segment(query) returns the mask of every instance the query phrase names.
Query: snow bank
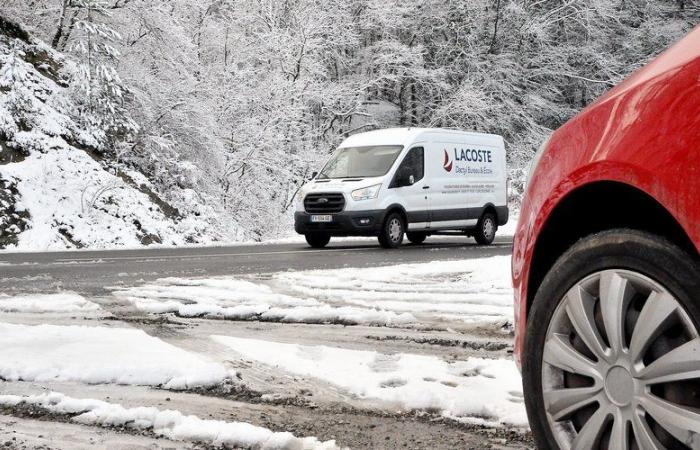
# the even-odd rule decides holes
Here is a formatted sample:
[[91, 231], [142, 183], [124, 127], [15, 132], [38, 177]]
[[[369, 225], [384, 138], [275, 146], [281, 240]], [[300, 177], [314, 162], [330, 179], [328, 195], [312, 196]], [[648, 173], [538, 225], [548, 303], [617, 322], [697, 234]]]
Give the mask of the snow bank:
[[99, 140], [82, 122], [74, 118], [76, 107], [62, 67], [72, 65], [63, 56], [39, 41], [26, 42], [0, 34], [0, 187], [6, 191], [0, 198], [0, 247], [24, 250], [38, 250], [88, 247], [102, 248], [160, 243], [168, 245], [180, 245], [191, 242], [211, 242], [219, 237], [214, 228], [195, 214], [178, 213], [158, 197], [138, 175], [98, 152]]
[[215, 363], [166, 343], [139, 330], [133, 329], [45, 325], [31, 326], [0, 323], [0, 378], [12, 381], [47, 381], [51, 380], [72, 381], [94, 384], [107, 383], [158, 386], [168, 389], [181, 389], [215, 385], [233, 377], [234, 373]]
[[87, 312], [99, 310], [101, 308], [96, 304], [89, 301], [80, 295], [72, 292], [64, 292], [56, 294], [42, 294], [15, 296], [9, 296], [0, 294], [0, 312], [13, 313], [52, 313], [75, 312]]
[[250, 320], [273, 321], [296, 323], [327, 323], [385, 325], [399, 325], [414, 322], [415, 318], [410, 313], [398, 313], [377, 309], [370, 305], [366, 307], [348, 306], [334, 306], [311, 298], [291, 296], [278, 292], [268, 285], [245, 280], [220, 278], [192, 280], [188, 279], [168, 278], [139, 287], [127, 289], [113, 292], [116, 296], [132, 303], [140, 310], [152, 313], [172, 312], [184, 317], [199, 317], [220, 318], [234, 320]]
[[269, 450], [339, 450], [334, 441], [321, 442], [315, 437], [299, 438], [288, 432], [274, 432], [268, 429], [241, 422], [228, 422], [202, 419], [173, 410], [162, 410], [152, 407], [125, 408], [120, 405], [92, 399], [76, 399], [57, 393], [29, 396], [0, 395], [0, 405], [15, 406], [21, 404], [35, 405], [57, 414], [78, 414], [71, 420], [81, 424], [108, 427], [124, 427], [139, 431], [146, 431], [175, 440], [197, 442], [217, 446], [225, 446], [237, 448]]
[[399, 313], [407, 312], [429, 316], [434, 316], [470, 322], [497, 321], [513, 320], [512, 300], [513, 294], [510, 276], [510, 256], [496, 256], [494, 257], [469, 259], [454, 261], [435, 261], [428, 263], [398, 265], [381, 267], [276, 273], [274, 280], [281, 286], [286, 286], [294, 295], [312, 297], [320, 301], [340, 302], [365, 307], [369, 306]]
[[322, 346], [305, 346], [223, 336], [212, 336], [214, 340], [230, 348], [244, 357], [297, 374], [321, 379], [341, 387], [362, 398], [374, 398], [397, 404], [406, 409], [428, 409], [441, 411], [443, 415], [460, 420], [484, 420], [488, 422], [523, 427], [527, 426], [520, 375], [513, 361], [470, 358], [465, 361], [447, 362], [436, 357], [408, 354], [387, 354]]
[[114, 295], [132, 303], [136, 308], [149, 313], [176, 313], [185, 317], [207, 317], [237, 320], [254, 320], [305, 323], [334, 323], [391, 326], [403, 326], [418, 322], [417, 314], [422, 318], [473, 323], [503, 323], [513, 320], [510, 256], [495, 257], [366, 268], [354, 268], [276, 273], [267, 281], [226, 278], [194, 279], [166, 278], [143, 286], [114, 291]]

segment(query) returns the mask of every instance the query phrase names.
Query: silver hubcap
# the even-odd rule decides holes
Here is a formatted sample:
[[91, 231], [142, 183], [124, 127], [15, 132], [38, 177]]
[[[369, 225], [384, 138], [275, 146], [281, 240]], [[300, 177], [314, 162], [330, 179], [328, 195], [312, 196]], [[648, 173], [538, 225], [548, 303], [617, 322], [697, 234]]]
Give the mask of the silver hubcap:
[[547, 332], [543, 357], [542, 382], [544, 403], [550, 428], [561, 449], [700, 449], [700, 335], [680, 303], [662, 286], [643, 275], [623, 270], [607, 270], [592, 275], [578, 283], [568, 292], [555, 311]]
[[402, 227], [401, 223], [398, 218], [393, 218], [389, 223], [389, 236], [392, 242], [396, 242], [400, 240], [402, 233]]
[[493, 236], [495, 232], [495, 225], [492, 219], [487, 217], [484, 221], [483, 228], [483, 233], [486, 238], [490, 240]]

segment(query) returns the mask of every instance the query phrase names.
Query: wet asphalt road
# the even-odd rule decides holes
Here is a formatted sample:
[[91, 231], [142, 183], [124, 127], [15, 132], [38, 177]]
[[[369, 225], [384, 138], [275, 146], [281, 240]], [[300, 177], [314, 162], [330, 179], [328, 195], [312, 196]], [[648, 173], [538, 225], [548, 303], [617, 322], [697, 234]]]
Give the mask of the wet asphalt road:
[[429, 238], [424, 245], [405, 245], [397, 250], [386, 250], [379, 247], [374, 240], [332, 242], [326, 249], [311, 249], [303, 243], [225, 246], [217, 247], [198, 247], [127, 250], [52, 252], [40, 253], [0, 253], [0, 293], [10, 294], [70, 290], [89, 295], [103, 295], [110, 286], [130, 286], [165, 277], [196, 277], [278, 272], [279, 271], [381, 266], [402, 263], [416, 263], [510, 254], [512, 247], [511, 237], [499, 237], [492, 246], [477, 246], [472, 239], [456, 236]]

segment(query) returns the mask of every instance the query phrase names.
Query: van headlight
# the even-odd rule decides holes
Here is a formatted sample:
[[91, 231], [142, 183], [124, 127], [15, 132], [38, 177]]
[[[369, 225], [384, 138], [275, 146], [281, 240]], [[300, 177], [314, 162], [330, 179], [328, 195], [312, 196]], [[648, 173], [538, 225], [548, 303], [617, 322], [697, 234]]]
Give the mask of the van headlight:
[[551, 134], [541, 145], [534, 156], [530, 163], [526, 179], [525, 186], [526, 190], [528, 185], [529, 185], [543, 154], [547, 147], [551, 138]]
[[353, 200], [357, 201], [373, 199], [377, 197], [382, 184], [377, 184], [375, 185], [352, 191], [351, 195]]
[[296, 201], [297, 205], [301, 205], [307, 193], [307, 188], [305, 187], [303, 187], [297, 192], [296, 197]]

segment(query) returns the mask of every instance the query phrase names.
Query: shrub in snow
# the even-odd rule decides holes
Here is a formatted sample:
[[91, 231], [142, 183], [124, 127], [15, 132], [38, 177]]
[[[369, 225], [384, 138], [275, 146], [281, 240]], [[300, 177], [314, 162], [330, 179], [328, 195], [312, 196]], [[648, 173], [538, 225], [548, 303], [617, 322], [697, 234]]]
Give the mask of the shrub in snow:
[[29, 223], [29, 214], [22, 204], [18, 199], [19, 195], [15, 181], [5, 180], [0, 177], [0, 217], [0, 248], [16, 245], [18, 241], [18, 235], [26, 229]]

